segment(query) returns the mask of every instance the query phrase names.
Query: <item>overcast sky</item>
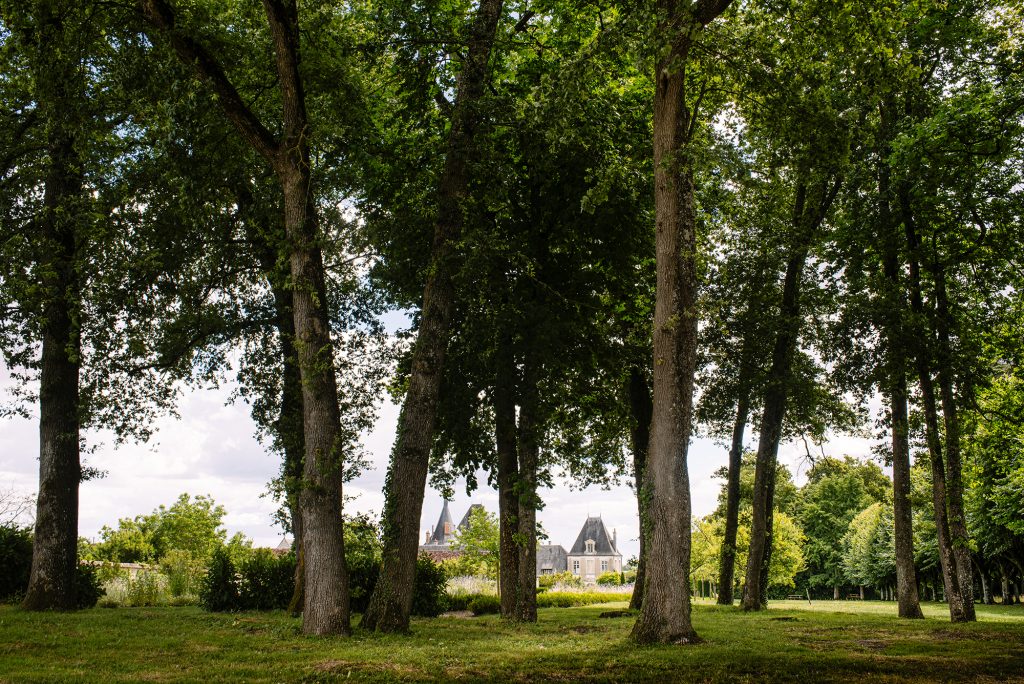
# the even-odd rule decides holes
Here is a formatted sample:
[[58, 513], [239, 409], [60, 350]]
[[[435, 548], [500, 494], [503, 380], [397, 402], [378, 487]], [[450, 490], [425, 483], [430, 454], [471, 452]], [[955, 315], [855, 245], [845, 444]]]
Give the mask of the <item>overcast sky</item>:
[[[226, 508], [229, 534], [239, 531], [252, 538], [257, 546], [276, 546], [283, 533], [271, 522], [275, 504], [265, 493], [267, 484], [279, 471], [278, 459], [253, 438], [254, 429], [246, 404], [226, 404], [231, 388], [228, 384], [219, 389], [187, 391], [179, 406], [180, 418], [160, 418], [157, 432], [150, 444], [115, 447], [109, 435], [89, 433], [86, 442], [100, 447], [87, 457], [89, 464], [108, 473], [105, 478], [84, 483], [81, 488], [80, 535], [95, 539], [102, 525], [114, 525], [118, 519], [151, 512], [158, 505], [172, 503], [180, 493], [208, 494]], [[588, 515], [600, 515], [610, 529], [616, 529], [620, 548], [626, 559], [638, 553], [636, 501], [632, 490], [625, 485], [606, 490], [594, 487], [579, 491], [562, 482], [541, 492], [546, 507], [537, 516], [552, 542], [570, 548]], [[30, 419], [12, 418], [0, 419], [0, 491], [13, 489], [30, 494], [37, 490], [38, 466], [38, 410]], [[346, 494], [356, 496], [348, 509], [381, 513], [383, 502], [382, 488], [390, 449], [393, 442], [398, 408], [385, 399], [375, 429], [363, 438], [372, 458], [372, 467], [347, 487]], [[712, 472], [727, 463], [726, 449], [706, 439], [695, 439], [691, 447], [689, 459], [694, 514], [699, 516], [713, 511], [721, 482], [712, 478]], [[497, 511], [497, 493], [486, 488], [467, 496], [461, 480], [450, 508], [457, 523], [471, 503], [480, 503], [492, 511]], [[824, 446], [827, 454], [869, 457], [871, 440], [840, 436]], [[783, 445], [779, 459], [789, 464], [799, 483], [807, 467], [802, 444]], [[421, 534], [436, 523], [443, 503], [438, 493], [428, 489], [420, 524]], [[6, 370], [0, 367], [0, 386], [7, 388], [12, 381]], [[748, 449], [757, 437], [748, 435]]]

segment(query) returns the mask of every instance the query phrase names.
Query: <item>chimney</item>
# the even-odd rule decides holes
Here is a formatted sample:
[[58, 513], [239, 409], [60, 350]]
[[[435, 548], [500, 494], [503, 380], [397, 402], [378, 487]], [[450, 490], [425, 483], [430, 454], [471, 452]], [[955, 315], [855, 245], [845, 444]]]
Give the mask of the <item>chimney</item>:
[[617, 552], [617, 532], [616, 528], [613, 528], [612, 543], [613, 547]]
[[425, 532], [425, 540], [424, 544], [429, 544], [431, 535], [430, 529]]

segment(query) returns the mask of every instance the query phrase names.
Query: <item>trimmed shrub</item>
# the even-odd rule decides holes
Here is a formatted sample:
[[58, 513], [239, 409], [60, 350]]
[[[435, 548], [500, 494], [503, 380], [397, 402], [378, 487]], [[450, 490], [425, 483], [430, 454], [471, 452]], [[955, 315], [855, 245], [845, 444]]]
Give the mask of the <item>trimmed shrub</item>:
[[0, 602], [12, 602], [20, 600], [27, 589], [31, 567], [32, 553], [32, 543], [31, 532], [27, 529], [16, 527], [0, 526]]
[[295, 558], [291, 553], [278, 557], [268, 550], [262, 549], [253, 553], [251, 557], [242, 563], [238, 573], [237, 586], [238, 603], [234, 608], [244, 610], [258, 610], [287, 609], [294, 590]]
[[420, 556], [417, 558], [411, 611], [412, 615], [423, 617], [435, 617], [445, 611], [449, 607], [445, 590], [447, 580], [447, 575], [443, 567], [428, 556]]
[[549, 592], [537, 596], [537, 604], [539, 608], [548, 607], [576, 607], [608, 602], [627, 601], [632, 597], [630, 592], [615, 593], [611, 592]]
[[612, 571], [608, 571], [600, 574], [596, 579], [596, 584], [603, 586], [617, 586], [622, 584], [620, 573]]
[[446, 607], [448, 611], [463, 611], [468, 610], [468, 606], [471, 601], [479, 595], [477, 594], [456, 593], [458, 594], [447, 594], [446, 599]]
[[206, 610], [214, 612], [223, 612], [237, 609], [239, 600], [236, 571], [227, 550], [220, 546], [214, 552], [206, 575], [203, 579], [199, 595], [200, 605]]
[[468, 603], [466, 608], [475, 615], [496, 614], [500, 613], [500, 602], [497, 596], [482, 594], [473, 597]]

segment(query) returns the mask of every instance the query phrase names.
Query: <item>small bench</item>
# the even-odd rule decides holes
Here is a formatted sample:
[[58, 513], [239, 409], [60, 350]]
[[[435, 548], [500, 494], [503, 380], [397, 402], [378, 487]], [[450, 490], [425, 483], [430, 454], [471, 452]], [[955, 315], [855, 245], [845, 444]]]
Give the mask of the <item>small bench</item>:
[[797, 594], [792, 594], [787, 596], [787, 600], [804, 600], [805, 597], [801, 595]]

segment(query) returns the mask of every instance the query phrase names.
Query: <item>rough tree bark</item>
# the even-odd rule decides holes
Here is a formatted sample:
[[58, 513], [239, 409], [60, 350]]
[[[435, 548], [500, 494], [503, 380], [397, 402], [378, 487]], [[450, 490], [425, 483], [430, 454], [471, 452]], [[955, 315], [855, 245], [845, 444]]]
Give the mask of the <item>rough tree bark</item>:
[[647, 555], [647, 540], [650, 525], [646, 502], [642, 494], [647, 462], [650, 436], [650, 427], [653, 410], [650, 383], [639, 368], [633, 368], [630, 373], [628, 390], [632, 423], [631, 432], [631, 445], [640, 525], [639, 540], [640, 547], [638, 559], [637, 571], [630, 603], [630, 610], [638, 610], [642, 607], [645, 591]]
[[973, 570], [969, 545], [969, 536], [964, 508], [962, 466], [958, 409], [953, 385], [954, 377], [951, 336], [951, 317], [946, 286], [946, 274], [942, 263], [934, 262], [930, 270], [933, 277], [936, 300], [936, 327], [938, 335], [937, 363], [941, 405], [943, 414], [946, 451], [947, 502], [949, 522], [950, 541], [963, 603], [965, 621], [975, 621]]
[[287, 243], [282, 216], [275, 220], [255, 214], [256, 205], [248, 185], [240, 185], [235, 192], [239, 215], [245, 226], [248, 241], [252, 244], [264, 276], [267, 280], [274, 300], [274, 324], [277, 331], [282, 373], [282, 389], [279, 401], [279, 413], [273, 427], [276, 442], [284, 457], [282, 472], [286, 506], [293, 536], [293, 548], [297, 558], [292, 599], [289, 603], [289, 612], [295, 616], [301, 615], [304, 598], [304, 569], [302, 545], [303, 528], [300, 501], [304, 459], [303, 410], [301, 372], [298, 362], [298, 351], [295, 345], [295, 329], [292, 290], [285, 286], [288, 274], [278, 263], [279, 250]]
[[538, 507], [537, 487], [540, 445], [540, 425], [537, 368], [528, 358], [525, 363], [523, 382], [520, 393], [520, 406], [518, 432], [519, 481], [517, 490], [518, 518], [517, 544], [518, 548], [518, 602], [514, 619], [523, 622], [537, 622], [536, 575], [536, 560], [537, 544], [536, 511]]
[[496, 344], [494, 404], [497, 459], [496, 474], [499, 504], [499, 587], [500, 615], [506, 619], [515, 619], [519, 610], [520, 596], [520, 559], [515, 539], [519, 529], [519, 510], [517, 492], [519, 478], [518, 447], [516, 424], [516, 376], [509, 335], [503, 335]]
[[[918, 592], [914, 556], [912, 522], [908, 406], [907, 367], [903, 321], [906, 304], [900, 277], [897, 228], [892, 218], [890, 173], [887, 164], [883, 161], [878, 174], [879, 196], [879, 223], [883, 253], [883, 272], [888, 290], [885, 298], [887, 310], [882, 326], [885, 343], [886, 380], [883, 389], [889, 404], [893, 467], [894, 538], [896, 562], [898, 613], [900, 618], [923, 619]], [[883, 108], [883, 126], [887, 120]]]
[[692, 643], [699, 640], [691, 622], [690, 586], [691, 500], [686, 459], [691, 433], [697, 334], [697, 252], [693, 170], [690, 149], [693, 122], [686, 104], [686, 66], [690, 50], [702, 28], [724, 11], [731, 0], [700, 0], [695, 3], [661, 0], [657, 4], [659, 50], [655, 69], [654, 138], [657, 285], [653, 336], [654, 348], [653, 412], [648, 466], [643, 496], [649, 500], [650, 528], [646, 591], [641, 612], [631, 634], [638, 643]]
[[792, 224], [796, 233], [784, 280], [777, 336], [773, 347], [772, 360], [766, 385], [756, 461], [750, 545], [741, 607], [746, 611], [759, 610], [765, 605], [766, 579], [769, 564], [775, 476], [778, 449], [786, 411], [792, 364], [797, 348], [801, 326], [800, 289], [803, 269], [813, 240], [839, 191], [839, 180], [831, 182], [822, 179], [809, 190], [807, 181], [801, 181], [797, 186]]
[[726, 510], [726, 519], [720, 557], [719, 593], [717, 600], [718, 605], [733, 605], [734, 599], [736, 543], [740, 497], [740, 473], [742, 461], [745, 428], [749, 418], [749, 385], [753, 367], [748, 355], [743, 349], [738, 386], [738, 397], [729, 456]]
[[920, 245], [910, 201], [909, 190], [905, 187], [900, 190], [901, 211], [908, 250], [909, 282], [911, 309], [915, 319], [914, 328], [909, 336], [915, 361], [926, 428], [926, 438], [931, 464], [933, 504], [936, 526], [936, 535], [945, 596], [948, 603], [952, 622], [962, 622], [968, 620], [956, 564], [952, 551], [947, 508], [946, 479], [934, 385], [931, 368], [931, 349], [929, 344], [928, 319], [923, 300], [921, 278], [918, 256]]
[[468, 165], [474, 153], [474, 141], [479, 118], [478, 105], [486, 85], [489, 59], [503, 8], [503, 0], [482, 0], [478, 5], [470, 34], [467, 54], [458, 82], [444, 167], [438, 189], [438, 216], [431, 253], [431, 263], [424, 292], [418, 337], [414, 349], [407, 393], [399, 419], [396, 440], [388, 473], [383, 521], [383, 566], [362, 623], [365, 628], [386, 632], [408, 630], [421, 514], [430, 453], [434, 436], [437, 407], [455, 298], [453, 283], [455, 245], [462, 233], [464, 200], [468, 192]]
[[36, 65], [39, 108], [47, 130], [48, 167], [44, 181], [43, 208], [36, 222], [45, 245], [41, 266], [44, 295], [39, 405], [40, 409], [39, 488], [29, 584], [22, 606], [29, 610], [69, 610], [76, 607], [75, 582], [77, 567], [78, 507], [81, 470], [79, 446], [80, 290], [76, 261], [82, 211], [74, 205], [81, 203], [83, 188], [80, 160], [76, 151], [77, 112], [81, 109], [82, 87], [78, 61], [62, 38], [68, 27], [63, 25], [62, 14], [49, 3], [36, 3], [38, 53], [47, 63]]
[[213, 55], [187, 31], [176, 26], [174, 10], [166, 0], [142, 0], [143, 17], [214, 92], [225, 115], [246, 142], [265, 159], [276, 174], [284, 195], [284, 224], [288, 243], [295, 338], [302, 383], [304, 459], [302, 490], [299, 499], [303, 524], [304, 586], [303, 631], [308, 634], [346, 634], [350, 632], [347, 570], [345, 566], [341, 512], [342, 465], [339, 450], [340, 414], [334, 368], [322, 254], [317, 244], [318, 229], [311, 185], [308, 119], [300, 71], [299, 29], [296, 0], [263, 0], [264, 8], [272, 41], [282, 107], [282, 133], [279, 140], [264, 126], [245, 103]]

